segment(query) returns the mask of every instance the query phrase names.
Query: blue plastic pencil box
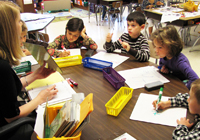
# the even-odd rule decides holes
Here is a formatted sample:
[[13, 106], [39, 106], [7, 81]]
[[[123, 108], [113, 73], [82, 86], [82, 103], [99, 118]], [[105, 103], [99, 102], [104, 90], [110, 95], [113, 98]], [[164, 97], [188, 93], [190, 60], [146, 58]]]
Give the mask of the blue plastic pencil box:
[[85, 67], [97, 70], [102, 71], [103, 68], [108, 67], [112, 67], [113, 63], [111, 62], [104, 61], [88, 57], [87, 57], [83, 59], [82, 60], [84, 68]]

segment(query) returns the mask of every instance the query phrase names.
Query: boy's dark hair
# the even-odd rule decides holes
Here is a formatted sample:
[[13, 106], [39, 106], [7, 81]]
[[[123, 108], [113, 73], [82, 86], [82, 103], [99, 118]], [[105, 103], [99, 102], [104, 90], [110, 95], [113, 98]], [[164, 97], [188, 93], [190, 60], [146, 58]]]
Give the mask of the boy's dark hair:
[[128, 21], [135, 21], [141, 26], [143, 24], [145, 24], [146, 20], [144, 14], [138, 11], [136, 11], [134, 12], [129, 14], [126, 19]]
[[200, 105], [200, 79], [195, 80], [193, 83], [192, 81], [190, 92], [191, 90], [194, 94], [196, 98], [199, 105]]
[[81, 32], [83, 30], [84, 26], [83, 20], [79, 18], [73, 18], [69, 20], [66, 26], [66, 32], [68, 28], [69, 32], [70, 31], [74, 32], [77, 31], [77, 30]]

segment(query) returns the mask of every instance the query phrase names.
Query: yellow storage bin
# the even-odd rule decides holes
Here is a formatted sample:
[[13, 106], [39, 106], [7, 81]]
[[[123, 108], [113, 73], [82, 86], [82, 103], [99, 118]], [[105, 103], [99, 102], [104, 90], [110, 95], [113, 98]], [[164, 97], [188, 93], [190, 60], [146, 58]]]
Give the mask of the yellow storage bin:
[[131, 88], [125, 87], [121, 87], [109, 101], [105, 104], [106, 110], [108, 115], [117, 116], [118, 116], [118, 115], [128, 102], [132, 97], [133, 89]]
[[[60, 106], [50, 106], [46, 109], [48, 109], [49, 119], [49, 123], [51, 123], [54, 119], [59, 111], [62, 107], [62, 105], [58, 105]], [[81, 131], [77, 136], [71, 137], [62, 137], [64, 136], [60, 137], [46, 138], [41, 138], [38, 136], [36, 137], [40, 140], [80, 140], [81, 135]]]
[[66, 57], [56, 58], [54, 59], [57, 64], [60, 68], [65, 67], [77, 65], [82, 64], [82, 56], [80, 55], [76, 55], [72, 56], [68, 56]]

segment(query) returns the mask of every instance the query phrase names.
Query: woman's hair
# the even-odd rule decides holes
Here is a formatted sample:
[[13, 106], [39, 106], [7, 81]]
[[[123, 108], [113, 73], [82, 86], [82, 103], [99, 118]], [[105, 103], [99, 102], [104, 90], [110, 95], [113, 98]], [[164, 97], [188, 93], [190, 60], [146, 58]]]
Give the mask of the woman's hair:
[[152, 42], [155, 39], [160, 43], [167, 46], [169, 50], [169, 55], [173, 57], [174, 56], [178, 54], [182, 51], [184, 45], [175, 27], [171, 25], [169, 25], [160, 29], [158, 29], [154, 32], [152, 33], [151, 38]]
[[192, 82], [190, 91], [194, 92], [194, 94], [197, 100], [199, 105], [200, 105], [200, 79], [195, 80], [194, 82]]
[[1, 58], [9, 62], [10, 65], [16, 65], [20, 63], [18, 59], [20, 59], [23, 55], [22, 51], [20, 47], [20, 39], [17, 31], [16, 20], [18, 15], [20, 11], [20, 9], [17, 5], [12, 2], [6, 1], [0, 1], [0, 58]]
[[25, 22], [22, 20], [21, 19], [22, 25], [22, 32], [25, 32], [26, 31], [27, 33], [28, 29]]
[[68, 22], [66, 26], [66, 31], [67, 33], [67, 29], [72, 32], [78, 31], [77, 30], [81, 32], [83, 30], [84, 26], [83, 20], [79, 18], [71, 18]]

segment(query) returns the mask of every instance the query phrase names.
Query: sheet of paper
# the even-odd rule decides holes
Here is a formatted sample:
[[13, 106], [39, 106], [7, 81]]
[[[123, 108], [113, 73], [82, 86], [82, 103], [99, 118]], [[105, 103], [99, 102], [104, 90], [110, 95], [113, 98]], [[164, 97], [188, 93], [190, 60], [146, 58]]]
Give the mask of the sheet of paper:
[[35, 123], [34, 130], [36, 133], [40, 138], [43, 138], [44, 130], [44, 115], [43, 117], [45, 108], [41, 106], [38, 106], [37, 113], [36, 122]]
[[[156, 112], [154, 108], [153, 107], [152, 102], [158, 98], [158, 95], [147, 94], [145, 93], [141, 93], [138, 98], [137, 102], [134, 108], [130, 117], [131, 120], [135, 120], [145, 122], [158, 124], [170, 126], [176, 127], [177, 125], [176, 120], [181, 118], [182, 117], [186, 117], [187, 109], [185, 108], [171, 108], [164, 110], [163, 110]], [[162, 95], [161, 101], [167, 101], [169, 97], [163, 96]]]
[[[39, 93], [40, 91], [45, 89], [53, 85], [56, 85], [56, 87], [58, 90], [57, 94], [53, 99], [48, 101], [49, 106], [50, 105], [54, 104], [68, 100], [72, 98], [72, 94], [75, 94], [76, 93], [72, 88], [67, 82], [68, 81], [63, 81], [61, 82], [60, 82], [50, 85], [37, 88], [28, 91], [30, 98], [30, 99], [34, 99]], [[45, 106], [46, 104], [47, 103], [43, 103], [42, 106]]]
[[[70, 51], [70, 55], [68, 56], [81, 55], [81, 51], [80, 48], [76, 48], [74, 49], [66, 49], [66, 51]], [[63, 50], [58, 50], [61, 51], [65, 51]]]
[[98, 53], [92, 56], [91, 58], [93, 58], [105, 61], [112, 62], [113, 64], [112, 68], [115, 68], [116, 67], [128, 59], [130, 57], [124, 56], [122, 56], [118, 54], [109, 53], [103, 52], [98, 52]]
[[27, 4], [32, 4], [32, 0], [23, 0], [25, 6]]
[[115, 140], [137, 140], [129, 134], [127, 133], [125, 133], [120, 136], [114, 139]]
[[62, 75], [58, 72], [57, 71], [51, 74], [51, 75], [46, 78], [42, 79], [38, 79], [33, 82], [26, 87], [26, 89], [27, 91], [33, 89], [40, 87], [46, 86], [49, 85], [60, 82], [65, 81], [65, 80]]
[[163, 76], [157, 71], [158, 69], [153, 66], [146, 66], [144, 67], [136, 68], [122, 71], [118, 71], [119, 74], [125, 79], [127, 80], [125, 81], [127, 85], [131, 88], [135, 89], [144, 87], [145, 84], [153, 82], [160, 81], [163, 83], [166, 83], [170, 81]]
[[21, 58], [20, 62], [29, 61], [30, 61], [32, 66], [33, 65], [39, 64], [38, 63], [32, 55], [28, 55], [30, 56], [26, 56]]

